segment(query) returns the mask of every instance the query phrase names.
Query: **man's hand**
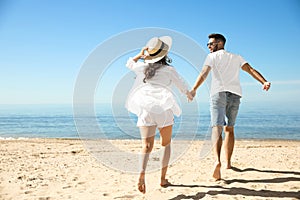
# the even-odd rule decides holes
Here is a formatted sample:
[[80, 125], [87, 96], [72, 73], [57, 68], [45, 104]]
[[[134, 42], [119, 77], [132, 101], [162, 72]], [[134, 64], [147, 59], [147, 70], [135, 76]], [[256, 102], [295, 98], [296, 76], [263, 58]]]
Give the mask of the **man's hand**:
[[196, 92], [193, 88], [190, 92], [193, 97], [195, 97], [196, 93]]
[[263, 90], [269, 91], [268, 90], [270, 89], [271, 83], [269, 82], [265, 82], [263, 85]]

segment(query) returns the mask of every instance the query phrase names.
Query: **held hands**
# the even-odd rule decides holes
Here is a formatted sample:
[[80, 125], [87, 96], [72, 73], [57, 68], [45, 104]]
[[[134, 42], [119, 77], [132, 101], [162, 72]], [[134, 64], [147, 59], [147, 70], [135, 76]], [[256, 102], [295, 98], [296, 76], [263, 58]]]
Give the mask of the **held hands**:
[[186, 95], [187, 95], [188, 102], [194, 101], [193, 100], [194, 96], [195, 98], [196, 92], [193, 88], [191, 91], [187, 91]]
[[269, 82], [264, 82], [263, 86], [263, 90], [269, 91], [268, 90], [270, 89], [271, 83]]
[[194, 89], [193, 88], [190, 92], [193, 97], [195, 97], [196, 93], [196, 90]]
[[186, 94], [188, 101], [189, 102], [193, 101], [193, 97], [195, 97], [189, 92], [191, 91], [187, 91]]

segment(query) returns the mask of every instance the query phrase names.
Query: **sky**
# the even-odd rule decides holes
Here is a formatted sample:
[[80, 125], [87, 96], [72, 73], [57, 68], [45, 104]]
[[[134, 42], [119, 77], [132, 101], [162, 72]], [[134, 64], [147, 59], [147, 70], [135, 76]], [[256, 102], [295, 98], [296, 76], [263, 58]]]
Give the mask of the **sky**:
[[[171, 30], [185, 35], [193, 40], [208, 53], [206, 46], [208, 33], [223, 33], [227, 39], [226, 50], [241, 55], [272, 84], [270, 91], [262, 91], [261, 86], [247, 74], [241, 71], [241, 79], [243, 90], [243, 99], [247, 102], [261, 102], [278, 106], [283, 105], [290, 105], [299, 108], [300, 92], [300, 62], [299, 58], [300, 34], [300, 0], [244, 0], [212, 1], [206, 0], [175, 1], [171, 0], [161, 1], [112, 0], [108, 1], [83, 0], [0, 0], [0, 104], [72, 104], [75, 84], [84, 62], [95, 49], [106, 41], [118, 35], [130, 30], [154, 27]], [[118, 60], [114, 60], [111, 67], [99, 82], [95, 96], [95, 101], [100, 103], [112, 101], [112, 91], [119, 82], [128, 72], [125, 66], [127, 58], [137, 52], [130, 52]], [[197, 72], [191, 67], [186, 71], [185, 64], [173, 54], [173, 64], [191, 86], [197, 77]], [[207, 89], [201, 87], [198, 98], [201, 102], [201, 95], [207, 95]], [[200, 69], [202, 63], [198, 64], [195, 68]]]

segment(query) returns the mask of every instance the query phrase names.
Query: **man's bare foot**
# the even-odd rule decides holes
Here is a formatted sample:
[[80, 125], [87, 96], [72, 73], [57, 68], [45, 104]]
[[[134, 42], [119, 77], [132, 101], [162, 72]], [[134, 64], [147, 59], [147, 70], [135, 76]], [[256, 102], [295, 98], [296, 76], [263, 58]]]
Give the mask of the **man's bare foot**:
[[220, 162], [216, 162], [214, 166], [213, 177], [216, 181], [221, 180], [221, 171], [220, 173], [221, 167], [221, 163]]
[[226, 169], [231, 169], [231, 167], [232, 167], [230, 162], [229, 161], [226, 165]]
[[163, 187], [167, 187], [171, 185], [171, 183], [167, 180], [169, 179], [161, 179], [161, 181], [160, 186]]
[[144, 179], [139, 179], [138, 186], [138, 190], [144, 194], [146, 193], [146, 188]]

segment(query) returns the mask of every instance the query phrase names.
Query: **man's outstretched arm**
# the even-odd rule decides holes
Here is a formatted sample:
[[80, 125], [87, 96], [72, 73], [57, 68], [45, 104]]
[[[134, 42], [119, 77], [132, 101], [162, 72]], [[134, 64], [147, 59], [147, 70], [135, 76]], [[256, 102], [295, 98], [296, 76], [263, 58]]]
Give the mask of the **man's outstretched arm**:
[[253, 68], [247, 63], [242, 66], [242, 69], [248, 73], [254, 78], [258, 81], [263, 85], [263, 89], [267, 91], [268, 91], [271, 85], [271, 83], [266, 80], [258, 71]]

